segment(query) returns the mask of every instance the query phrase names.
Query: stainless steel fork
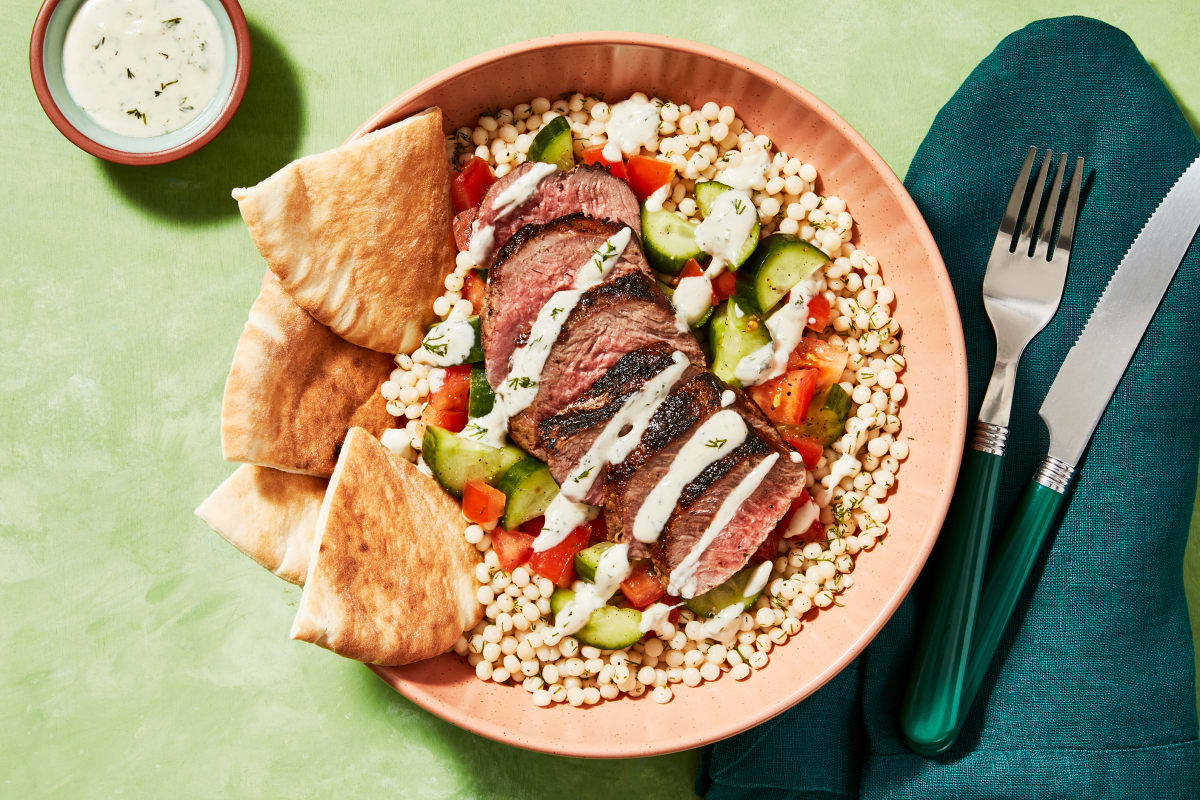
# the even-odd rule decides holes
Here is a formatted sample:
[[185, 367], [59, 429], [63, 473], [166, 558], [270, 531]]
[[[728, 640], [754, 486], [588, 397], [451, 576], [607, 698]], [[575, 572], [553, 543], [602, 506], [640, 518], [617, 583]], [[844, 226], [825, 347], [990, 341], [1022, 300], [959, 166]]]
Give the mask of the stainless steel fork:
[[995, 364], [946, 521], [939, 537], [933, 575], [932, 592], [901, 715], [901, 726], [911, 748], [926, 756], [944, 752], [958, 735], [964, 679], [996, 507], [996, 496], [1008, 434], [1009, 417], [1018, 363], [1028, 343], [1047, 325], [1059, 308], [1076, 224], [1084, 161], [1078, 157], [1060, 213], [1059, 204], [1068, 158], [1062, 153], [1052, 182], [1045, 181], [1055, 154], [1047, 149], [1030, 192], [1029, 180], [1038, 150], [1031, 146], [1013, 188], [985, 272], [982, 298], [997, 339]]

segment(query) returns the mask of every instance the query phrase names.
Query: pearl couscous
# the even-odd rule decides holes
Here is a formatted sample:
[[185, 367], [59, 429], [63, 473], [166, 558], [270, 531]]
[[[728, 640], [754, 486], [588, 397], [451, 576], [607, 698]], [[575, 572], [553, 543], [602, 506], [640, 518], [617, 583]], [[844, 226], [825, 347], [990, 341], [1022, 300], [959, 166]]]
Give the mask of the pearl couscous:
[[[550, 600], [555, 584], [522, 566], [505, 573], [491, 545], [490, 526], [468, 525], [465, 536], [484, 556], [476, 571], [478, 600], [485, 608], [484, 620], [455, 643], [453, 650], [470, 664], [479, 680], [522, 685], [537, 706], [565, 703], [576, 706], [649, 693], [656, 703], [670, 702], [679, 684], [694, 686], [726, 676], [739, 681], [769, 664], [771, 651], [799, 632], [810, 614], [833, 605], [854, 583], [855, 556], [876, 546], [887, 533], [889, 512], [885, 502], [910, 449], [901, 432], [900, 410], [906, 394], [899, 323], [891, 316], [896, 294], [884, 283], [879, 261], [853, 244], [853, 218], [844, 198], [822, 193], [816, 165], [779, 150], [767, 136], [749, 131], [732, 107], [709, 102], [696, 107], [653, 98], [658, 115], [657, 135], [642, 144], [642, 151], [674, 164], [675, 174], [661, 196], [661, 208], [698, 221], [700, 212], [693, 191], [697, 181], [711, 180], [722, 167], [736, 166], [753, 151], [765, 151], [770, 159], [763, 175], [749, 186], [764, 234], [790, 233], [821, 249], [831, 259], [825, 268], [825, 294], [832, 307], [831, 325], [817, 336], [848, 351], [849, 361], [839, 383], [853, 402], [844, 431], [807, 474], [807, 486], [818, 506], [824, 541], [782, 540], [765, 591], [730, 627], [725, 642], [707, 637], [701, 621], [687, 608], [642, 641], [620, 650], [604, 651], [554, 633]], [[606, 145], [611, 106], [598, 98], [577, 93], [555, 99], [541, 97], [479, 117], [475, 125], [458, 129], [448, 140], [448, 153], [458, 168], [477, 155], [500, 178], [524, 162], [537, 131], [559, 116], [568, 119], [576, 157], [585, 149]], [[385, 441], [394, 450], [416, 460], [426, 428], [420, 419], [431, 391], [436, 391], [442, 373], [404, 353], [395, 356], [396, 368], [380, 388], [389, 412], [405, 424]], [[476, 266], [464, 251], [432, 308], [440, 319], [463, 319], [478, 311], [462, 294], [465, 277]], [[636, 93], [632, 99], [644, 102], [651, 98]]]

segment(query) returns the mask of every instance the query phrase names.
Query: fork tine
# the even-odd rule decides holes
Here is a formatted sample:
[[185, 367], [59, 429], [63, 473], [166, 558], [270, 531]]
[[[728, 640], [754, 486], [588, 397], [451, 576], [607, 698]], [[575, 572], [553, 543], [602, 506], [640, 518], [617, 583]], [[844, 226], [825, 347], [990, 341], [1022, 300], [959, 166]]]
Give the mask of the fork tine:
[[1076, 226], [1084, 163], [1083, 157], [1078, 157], [1072, 176], [1064, 209], [1063, 217], [1058, 237], [1053, 249], [1053, 257], [1057, 257], [1061, 249], [1064, 258], [1069, 258]]
[[1038, 235], [1038, 239], [1034, 250], [1033, 257], [1038, 258], [1046, 256], [1049, 248], [1049, 243], [1055, 228], [1055, 223], [1058, 212], [1059, 199], [1067, 162], [1067, 154], [1063, 152], [1050, 188], [1050, 194], [1047, 200]]
[[1037, 174], [1025, 216], [1021, 226], [1020, 236], [1017, 243], [1017, 251], [1026, 253], [1030, 250], [1032, 230], [1037, 217], [1040, 204], [1045, 199], [1045, 183], [1048, 172], [1049, 166], [1053, 158], [1053, 150], [1047, 149]]
[[1014, 235], [1032, 167], [1033, 160], [1036, 153], [1036, 146], [1030, 146], [1012, 191], [1003, 216], [1000, 230], [1002, 234], [1010, 238]]

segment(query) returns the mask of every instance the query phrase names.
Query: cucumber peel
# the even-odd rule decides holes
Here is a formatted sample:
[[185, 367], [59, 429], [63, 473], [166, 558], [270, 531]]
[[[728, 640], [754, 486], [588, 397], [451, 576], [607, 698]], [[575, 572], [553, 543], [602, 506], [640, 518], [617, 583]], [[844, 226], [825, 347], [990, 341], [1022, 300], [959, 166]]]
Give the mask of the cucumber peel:
[[734, 296], [718, 307], [711, 319], [709, 335], [712, 352], [711, 368], [715, 375], [733, 386], [740, 388], [742, 383], [733, 375], [741, 359], [771, 342], [770, 334], [760, 318], [751, 312], [744, 300]]
[[775, 233], [764, 238], [738, 274], [736, 293], [757, 313], [765, 316], [780, 302], [795, 285], [807, 279], [818, 269], [828, 263], [828, 256], [819, 249], [791, 234]]
[[761, 590], [749, 596], [745, 591], [753, 575], [759, 567], [757, 562], [744, 567], [723, 583], [696, 597], [685, 600], [686, 606], [698, 615], [705, 617], [713, 617], [721, 610], [735, 603], [743, 603], [745, 608], [751, 607], [761, 594]]
[[561, 171], [570, 171], [574, 166], [573, 137], [567, 117], [559, 116], [554, 118], [540, 129], [532, 141], [527, 157], [528, 160], [555, 164]]
[[504, 528], [511, 530], [532, 519], [543, 514], [558, 492], [559, 488], [546, 464], [529, 456], [525, 456], [505, 471], [495, 483], [496, 488], [503, 492], [507, 498], [503, 519]]
[[[594, 611], [583, 628], [571, 635], [582, 644], [589, 645], [604, 650], [614, 650], [630, 646], [640, 640], [643, 634], [640, 628], [642, 613], [636, 609], [605, 605]], [[555, 615], [559, 614], [566, 605], [574, 600], [574, 591], [558, 588], [554, 592], [551, 598], [551, 610]]]
[[435, 425], [427, 425], [422, 445], [422, 458], [433, 474], [434, 478], [451, 494], [460, 497], [467, 482], [475, 480], [492, 484], [514, 464], [527, 456], [523, 451], [509, 444], [498, 448], [459, 436]]

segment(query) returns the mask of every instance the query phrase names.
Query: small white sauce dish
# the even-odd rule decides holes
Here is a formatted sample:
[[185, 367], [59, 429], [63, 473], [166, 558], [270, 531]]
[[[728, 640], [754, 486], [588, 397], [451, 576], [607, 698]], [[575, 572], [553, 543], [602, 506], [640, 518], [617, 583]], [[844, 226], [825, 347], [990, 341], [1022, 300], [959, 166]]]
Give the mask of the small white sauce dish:
[[38, 14], [30, 42], [30, 70], [36, 94], [47, 116], [64, 136], [84, 151], [111, 162], [133, 165], [161, 164], [181, 158], [201, 148], [215, 137], [234, 115], [245, 91], [249, 75], [251, 50], [249, 30], [238, 0], [199, 0], [215, 17], [223, 45], [220, 81], [214, 93], [202, 110], [179, 128], [159, 135], [139, 137], [122, 135], [100, 125], [78, 104], [68, 89], [64, 74], [64, 45], [71, 22], [86, 0], [45, 0]]

